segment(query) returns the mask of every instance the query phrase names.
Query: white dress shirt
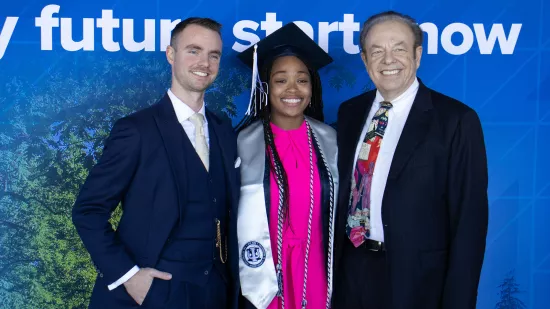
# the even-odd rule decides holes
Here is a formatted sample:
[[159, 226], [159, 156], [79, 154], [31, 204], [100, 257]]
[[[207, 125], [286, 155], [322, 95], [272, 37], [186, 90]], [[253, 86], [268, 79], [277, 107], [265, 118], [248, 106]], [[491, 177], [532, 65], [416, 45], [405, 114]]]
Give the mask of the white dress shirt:
[[[181, 124], [194, 148], [195, 146], [195, 127], [189, 119], [195, 113], [190, 107], [175, 96], [170, 89], [167, 91], [171, 101], [177, 117], [179, 123]], [[209, 147], [209, 141], [208, 122], [205, 113], [205, 106], [204, 102], [201, 108], [198, 113], [202, 114], [205, 120], [203, 129], [208, 147]]]
[[[195, 147], [195, 127], [189, 119], [195, 113], [190, 107], [175, 96], [169, 88], [167, 92], [177, 117], [178, 121], [182, 126], [186, 134], [194, 147]], [[112, 290], [123, 284], [127, 281], [138, 272], [140, 268], [136, 265], [122, 277], [115, 282], [109, 285], [107, 289]], [[208, 122], [205, 113], [205, 104], [203, 103], [201, 108], [198, 113], [202, 114], [204, 118], [204, 131], [206, 142], [209, 148], [209, 141]]]
[[[416, 78], [413, 84], [401, 95], [390, 102], [394, 106], [389, 110], [388, 123], [382, 141], [377, 159], [375, 165], [371, 187], [370, 220], [371, 226], [370, 235], [370, 239], [383, 242], [384, 238], [382, 216], [381, 212], [382, 208], [382, 202], [388, 175], [396, 148], [414, 100], [418, 90], [419, 84]], [[376, 112], [380, 107], [380, 102], [385, 101], [378, 90], [376, 94], [366, 122], [363, 128], [359, 142], [356, 148], [354, 171], [360, 149], [367, 132], [370, 123]]]

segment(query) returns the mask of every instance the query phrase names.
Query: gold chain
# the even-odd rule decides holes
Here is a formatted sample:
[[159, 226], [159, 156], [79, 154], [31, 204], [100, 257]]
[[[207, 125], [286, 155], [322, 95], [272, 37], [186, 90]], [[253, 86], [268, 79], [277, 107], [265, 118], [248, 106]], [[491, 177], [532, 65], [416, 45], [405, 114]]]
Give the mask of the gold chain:
[[217, 236], [216, 247], [220, 249], [219, 250], [220, 258], [221, 262], [225, 264], [227, 260], [227, 256], [228, 252], [227, 247], [227, 240], [226, 238], [225, 247], [225, 258], [223, 257], [222, 250], [221, 230], [220, 226], [220, 222], [217, 218], [216, 220], [217, 226]]

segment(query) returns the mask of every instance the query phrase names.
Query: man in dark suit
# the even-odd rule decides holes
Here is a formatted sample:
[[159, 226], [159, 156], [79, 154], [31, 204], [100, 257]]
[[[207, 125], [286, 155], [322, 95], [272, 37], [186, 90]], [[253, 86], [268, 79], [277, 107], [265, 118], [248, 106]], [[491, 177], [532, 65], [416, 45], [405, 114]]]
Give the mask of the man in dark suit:
[[422, 30], [412, 18], [395, 12], [384, 12], [369, 18], [363, 26], [361, 33], [361, 55], [369, 75], [377, 89], [348, 100], [340, 106], [338, 116], [339, 173], [341, 179], [335, 238], [335, 279], [333, 309], [398, 309], [475, 308], [479, 280], [484, 256], [488, 219], [487, 185], [488, 181], [486, 156], [482, 129], [476, 112], [462, 103], [426, 87], [416, 76], [422, 54]]
[[[73, 222], [96, 267], [98, 273], [89, 308], [111, 309], [136, 307], [173, 309], [218, 308], [237, 308], [237, 297], [239, 292], [236, 217], [240, 186], [236, 140], [230, 123], [217, 117], [204, 106], [204, 92], [214, 81], [218, 73], [222, 47], [219, 22], [206, 18], [190, 18], [179, 23], [174, 29], [166, 54], [172, 69], [172, 84], [166, 95], [155, 105], [118, 120], [115, 124], [107, 141], [101, 158], [89, 175], [75, 203], [73, 210]], [[112, 212], [121, 201], [124, 213], [117, 228], [114, 232], [109, 221]]]

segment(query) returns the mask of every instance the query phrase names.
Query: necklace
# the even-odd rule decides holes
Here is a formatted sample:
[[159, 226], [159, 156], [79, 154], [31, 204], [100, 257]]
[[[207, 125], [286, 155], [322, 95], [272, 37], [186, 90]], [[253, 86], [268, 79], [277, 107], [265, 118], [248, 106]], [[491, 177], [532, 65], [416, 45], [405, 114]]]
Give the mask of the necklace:
[[[310, 175], [310, 205], [307, 232], [307, 238], [306, 251], [304, 265], [304, 281], [301, 306], [305, 309], [307, 305], [307, 301], [306, 297], [307, 289], [308, 262], [311, 239], [311, 229], [314, 204], [314, 199], [313, 184], [314, 176], [312, 134], [317, 145], [320, 146], [312, 131], [308, 121], [305, 120], [308, 136]], [[278, 223], [277, 250], [278, 262], [276, 266], [278, 286], [278, 292], [277, 296], [280, 297], [282, 309], [285, 308], [283, 285], [282, 262], [282, 249], [283, 213], [283, 200], [284, 190], [281, 179], [281, 172], [275, 164], [275, 169], [279, 194], [278, 213]], [[328, 272], [327, 276], [328, 282], [326, 308], [330, 308], [330, 296], [332, 288], [332, 258], [333, 216], [333, 180], [326, 160], [321, 150], [320, 152], [322, 159], [327, 170], [330, 185], [329, 228], [329, 246], [327, 262], [327, 268]]]

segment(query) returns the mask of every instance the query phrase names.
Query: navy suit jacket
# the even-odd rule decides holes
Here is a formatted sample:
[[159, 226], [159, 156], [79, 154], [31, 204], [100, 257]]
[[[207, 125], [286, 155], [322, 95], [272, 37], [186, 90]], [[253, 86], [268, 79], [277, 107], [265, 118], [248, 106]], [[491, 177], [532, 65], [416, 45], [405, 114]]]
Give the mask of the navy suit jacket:
[[[142, 267], [154, 267], [171, 232], [178, 223], [180, 217], [185, 216], [187, 178], [182, 143], [185, 134], [177, 118], [169, 97], [165, 95], [161, 100], [152, 106], [121, 119], [116, 122], [106, 142], [102, 156], [90, 173], [82, 188], [73, 208], [73, 222], [98, 271], [98, 275], [91, 302], [98, 305], [109, 303], [109, 298], [116, 294], [107, 290], [108, 285], [118, 280], [135, 265]], [[240, 185], [240, 170], [234, 166], [237, 155], [236, 136], [229, 122], [221, 119], [206, 109], [207, 116], [218, 139], [224, 163], [230, 203], [228, 230], [228, 260], [234, 291], [229, 297], [235, 309], [239, 288], [236, 219]], [[112, 212], [120, 202], [124, 213], [115, 232], [108, 221]], [[121, 286], [114, 290], [125, 288]]]
[[[487, 191], [488, 179], [486, 155], [482, 128], [476, 112], [460, 102], [427, 88], [420, 80], [420, 85], [393, 157], [382, 202], [382, 218], [384, 226], [384, 233], [392, 309], [458, 309], [475, 308], [478, 284], [484, 256], [488, 219], [488, 204]], [[339, 265], [342, 259], [342, 248], [347, 238], [345, 231], [351, 189], [350, 185], [354, 164], [354, 157], [361, 133], [376, 94], [374, 90], [351, 99], [341, 104], [338, 114], [338, 133], [340, 188], [335, 240], [335, 283], [339, 282]], [[367, 274], [354, 274], [361, 277]]]

